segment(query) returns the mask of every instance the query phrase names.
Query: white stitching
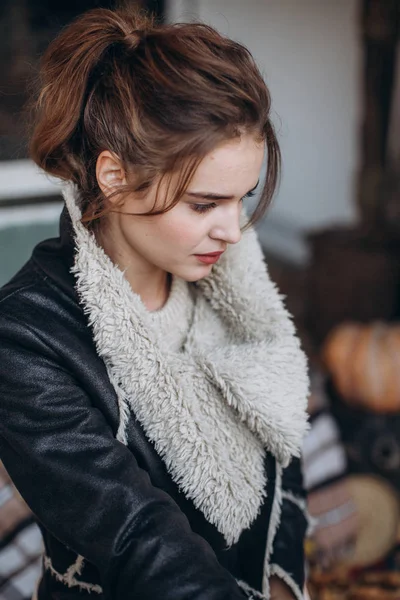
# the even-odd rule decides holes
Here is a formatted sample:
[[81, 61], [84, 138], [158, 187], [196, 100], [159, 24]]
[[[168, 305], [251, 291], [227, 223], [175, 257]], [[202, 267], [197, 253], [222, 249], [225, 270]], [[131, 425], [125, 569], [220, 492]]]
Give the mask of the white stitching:
[[246, 582], [240, 580], [236, 580], [239, 586], [246, 594], [248, 598], [248, 600], [269, 600], [269, 595], [268, 597], [249, 586]]
[[305, 500], [302, 498], [295, 495], [292, 492], [284, 490], [282, 492], [282, 498], [287, 500], [298, 506], [299, 509], [304, 513], [306, 513], [307, 509], [307, 505]]
[[276, 469], [275, 488], [272, 508], [271, 510], [270, 521], [268, 531], [264, 563], [263, 583], [262, 585], [263, 593], [269, 595], [269, 580], [270, 572], [269, 561], [272, 551], [273, 544], [278, 527], [279, 527], [281, 514], [282, 492], [282, 466], [276, 461]]
[[311, 516], [309, 512], [307, 507], [307, 503], [304, 499], [294, 495], [292, 492], [283, 490], [282, 493], [282, 498], [292, 503], [298, 507], [302, 512], [306, 520], [307, 524], [307, 528], [306, 535], [307, 537], [311, 536], [314, 532], [317, 526], [318, 520]]
[[276, 575], [286, 583], [293, 592], [295, 594], [296, 600], [304, 600], [304, 596], [300, 588], [296, 583], [290, 574], [285, 571], [280, 566], [276, 564], [272, 564], [270, 567], [270, 575]]
[[103, 591], [100, 585], [80, 581], [75, 578], [74, 575], [76, 573], [80, 574], [80, 570], [83, 565], [83, 557], [78, 556], [74, 564], [70, 566], [64, 574], [59, 573], [53, 566], [50, 557], [44, 555], [44, 566], [45, 570], [49, 570], [54, 577], [59, 581], [65, 584], [69, 587], [77, 587], [88, 592], [94, 592], [100, 595]]

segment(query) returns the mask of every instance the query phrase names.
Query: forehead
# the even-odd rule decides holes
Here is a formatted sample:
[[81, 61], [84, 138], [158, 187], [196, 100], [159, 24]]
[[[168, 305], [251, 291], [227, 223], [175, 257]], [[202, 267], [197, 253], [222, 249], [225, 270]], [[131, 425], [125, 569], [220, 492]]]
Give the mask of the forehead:
[[210, 152], [202, 161], [196, 171], [189, 187], [191, 192], [197, 189], [203, 189], [206, 184], [209, 191], [235, 195], [240, 193], [242, 186], [246, 191], [255, 185], [258, 179], [263, 160], [265, 144], [254, 137], [249, 135], [244, 135], [239, 138], [225, 142]]

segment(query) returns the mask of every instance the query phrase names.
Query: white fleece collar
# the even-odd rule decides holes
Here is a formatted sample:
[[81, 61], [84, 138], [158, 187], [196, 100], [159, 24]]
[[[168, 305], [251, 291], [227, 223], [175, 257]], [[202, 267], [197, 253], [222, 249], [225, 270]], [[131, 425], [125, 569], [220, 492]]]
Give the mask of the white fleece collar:
[[[97, 351], [104, 361], [118, 397], [121, 420], [119, 437], [123, 442], [126, 423], [131, 409], [163, 460], [173, 480], [225, 537], [228, 544], [233, 544], [257, 516], [265, 494], [264, 448], [270, 451], [284, 467], [292, 457], [300, 455], [303, 436], [307, 429], [306, 411], [308, 391], [307, 365], [291, 320], [274, 285], [268, 277], [262, 253], [253, 230], [245, 231], [241, 242], [228, 248], [209, 276], [195, 284], [200, 294], [220, 317], [235, 343], [196, 355], [193, 363], [182, 376], [183, 362], [162, 352], [145, 316], [143, 303], [132, 290], [122, 271], [114, 265], [92, 235], [80, 222], [81, 216], [76, 188], [69, 183], [65, 188], [64, 197], [74, 226], [76, 251], [74, 268], [77, 291], [92, 328]], [[216, 401], [211, 402], [202, 381], [218, 392]]]

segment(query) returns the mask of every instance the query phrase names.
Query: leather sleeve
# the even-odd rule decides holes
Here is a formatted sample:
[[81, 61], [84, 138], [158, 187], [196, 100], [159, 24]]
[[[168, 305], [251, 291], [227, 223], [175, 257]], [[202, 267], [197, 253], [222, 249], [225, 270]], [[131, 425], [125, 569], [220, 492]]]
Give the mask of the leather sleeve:
[[242, 600], [244, 596], [233, 577], [219, 564], [211, 547], [199, 536], [193, 533], [185, 516], [173, 500], [165, 493], [152, 485], [146, 472], [140, 469], [132, 452], [115, 439], [102, 413], [94, 407], [73, 376], [57, 362], [58, 356], [25, 325], [0, 315], [0, 456], [17, 488], [33, 512], [46, 529], [68, 547], [94, 565], [101, 575], [104, 592], [115, 600], [127, 600], [137, 598], [151, 600]]
[[290, 465], [283, 470], [282, 483], [282, 495], [281, 520], [274, 541], [272, 554], [270, 562], [271, 575], [277, 575], [287, 583], [292, 590], [297, 600], [302, 600], [305, 576], [304, 540], [308, 524], [306, 508], [306, 496], [303, 486], [300, 459], [293, 459]]

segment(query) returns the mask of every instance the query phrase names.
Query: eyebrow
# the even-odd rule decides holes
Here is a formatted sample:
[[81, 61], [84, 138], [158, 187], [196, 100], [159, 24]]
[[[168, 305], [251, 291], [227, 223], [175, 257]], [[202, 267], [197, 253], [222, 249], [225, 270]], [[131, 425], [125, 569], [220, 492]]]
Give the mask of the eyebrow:
[[[225, 195], [209, 192], [186, 192], [186, 195], [197, 198], [200, 198], [212, 200], [231, 200], [235, 198], [235, 196], [229, 195]], [[258, 180], [255, 186], [244, 195], [245, 196], [250, 193], [252, 192], [257, 188], [259, 184], [259, 180]]]

